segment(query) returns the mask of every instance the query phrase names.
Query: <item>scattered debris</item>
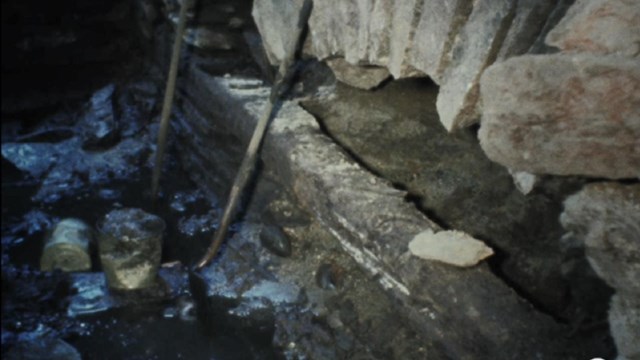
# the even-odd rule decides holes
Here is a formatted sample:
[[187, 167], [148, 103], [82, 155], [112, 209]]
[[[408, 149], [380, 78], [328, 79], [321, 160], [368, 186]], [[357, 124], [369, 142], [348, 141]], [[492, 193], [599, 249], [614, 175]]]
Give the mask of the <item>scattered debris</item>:
[[262, 245], [270, 251], [275, 254], [282, 257], [287, 257], [291, 256], [292, 252], [291, 240], [289, 238], [279, 226], [268, 225], [261, 228], [260, 239]]

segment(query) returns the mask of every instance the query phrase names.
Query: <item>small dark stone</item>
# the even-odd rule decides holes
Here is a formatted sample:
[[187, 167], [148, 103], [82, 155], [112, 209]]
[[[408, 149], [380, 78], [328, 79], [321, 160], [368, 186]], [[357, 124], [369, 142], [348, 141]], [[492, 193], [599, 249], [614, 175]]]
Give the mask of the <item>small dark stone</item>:
[[282, 257], [287, 257], [291, 256], [292, 252], [291, 242], [287, 235], [283, 231], [281, 227], [277, 226], [273, 226], [269, 225], [262, 228], [260, 235], [261, 244], [270, 251], [275, 254]]
[[338, 288], [340, 280], [341, 268], [337, 265], [333, 263], [322, 263], [316, 272], [316, 282], [319, 287], [323, 289], [329, 289], [327, 290]]

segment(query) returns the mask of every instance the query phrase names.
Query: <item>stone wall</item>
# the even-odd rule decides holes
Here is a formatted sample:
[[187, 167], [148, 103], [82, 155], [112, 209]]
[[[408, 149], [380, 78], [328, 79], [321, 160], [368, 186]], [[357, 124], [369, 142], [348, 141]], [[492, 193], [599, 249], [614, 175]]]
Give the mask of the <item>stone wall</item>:
[[[487, 155], [493, 160], [511, 169], [537, 174], [576, 175], [617, 179], [639, 177], [640, 170], [640, 62], [638, 58], [640, 35], [640, 4], [634, 1], [577, 1], [556, 26], [560, 14], [567, 10], [567, 3], [543, 0], [513, 1], [338, 1], [320, 0], [314, 2], [305, 52], [319, 59], [327, 59], [340, 80], [352, 85], [371, 88], [372, 84], [360, 85], [368, 76], [383, 81], [380, 68], [385, 68], [395, 79], [412, 76], [428, 76], [441, 86], [436, 106], [442, 123], [450, 132], [483, 120], [479, 137]], [[256, 1], [253, 14], [263, 38], [267, 55], [274, 65], [281, 58], [290, 23], [295, 20], [297, 2]], [[338, 67], [335, 58], [343, 58]]]
[[[565, 3], [546, 0], [506, 1], [441, 0], [437, 1], [415, 0], [398, 2], [389, 0], [344, 1], [316, 0], [309, 24], [309, 36], [306, 48], [307, 53], [320, 59], [344, 58], [352, 66], [383, 67], [396, 79], [405, 77], [428, 76], [441, 86], [438, 108], [443, 124], [450, 131], [476, 123], [478, 119], [478, 81], [485, 68], [496, 61], [525, 53], [531, 48], [544, 29], [550, 14], [554, 9], [563, 7]], [[282, 47], [289, 25], [290, 20], [297, 2], [280, 3], [269, 1], [255, 1], [254, 17], [263, 37], [270, 60], [275, 64], [282, 56]]]

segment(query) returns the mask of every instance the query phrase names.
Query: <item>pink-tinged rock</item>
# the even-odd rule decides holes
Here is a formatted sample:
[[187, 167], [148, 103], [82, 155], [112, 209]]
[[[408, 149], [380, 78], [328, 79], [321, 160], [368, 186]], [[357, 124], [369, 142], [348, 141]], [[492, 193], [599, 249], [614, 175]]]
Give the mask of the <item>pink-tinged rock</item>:
[[601, 54], [615, 54], [630, 57], [637, 57], [640, 53], [640, 1], [636, 0], [578, 0], [570, 8], [565, 16], [560, 22], [547, 36], [546, 43], [566, 51], [577, 52], [585, 52]]
[[537, 174], [578, 175], [616, 179], [640, 177], [640, 60], [609, 56], [556, 54], [552, 55], [527, 55], [513, 58], [489, 67], [481, 78], [482, 123], [479, 133], [480, 143], [489, 158], [511, 169]]

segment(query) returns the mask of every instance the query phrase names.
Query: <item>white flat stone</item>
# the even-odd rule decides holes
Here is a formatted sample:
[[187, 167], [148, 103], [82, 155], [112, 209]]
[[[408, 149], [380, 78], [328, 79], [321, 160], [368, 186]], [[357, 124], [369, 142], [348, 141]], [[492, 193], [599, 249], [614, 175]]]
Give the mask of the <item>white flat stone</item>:
[[463, 232], [454, 230], [450, 231], [442, 231], [435, 233], [429, 230], [417, 234], [409, 244], [409, 248], [412, 254], [426, 260], [433, 260], [460, 267], [468, 267], [473, 266], [494, 253], [492, 249], [482, 242]]

